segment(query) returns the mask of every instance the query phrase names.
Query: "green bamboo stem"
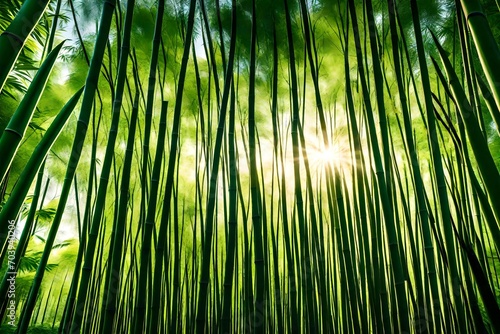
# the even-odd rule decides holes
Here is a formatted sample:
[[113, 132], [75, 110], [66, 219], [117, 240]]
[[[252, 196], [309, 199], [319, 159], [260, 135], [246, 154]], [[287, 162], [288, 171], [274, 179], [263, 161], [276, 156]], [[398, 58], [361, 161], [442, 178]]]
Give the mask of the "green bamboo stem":
[[210, 262], [212, 251], [213, 225], [215, 218], [215, 211], [217, 182], [225, 123], [225, 118], [227, 111], [230, 89], [231, 85], [236, 43], [235, 39], [236, 33], [236, 1], [232, 0], [231, 39], [229, 57], [225, 73], [224, 88], [217, 131], [210, 177], [208, 200], [206, 210], [204, 232], [205, 241], [203, 247], [200, 278], [200, 283], [198, 305], [196, 319], [196, 329], [197, 333], [203, 333], [207, 325], [206, 316], [207, 299], [210, 273]]
[[15, 63], [28, 38], [44, 13], [50, 1], [48, 0], [28, 0], [23, 2], [23, 4], [14, 19], [0, 36], [0, 52], [2, 56], [0, 58], [0, 90], [1, 92]]
[[[300, 273], [304, 275], [304, 279], [299, 273], [299, 279], [302, 285], [306, 290], [310, 284], [311, 277], [310, 272], [310, 260], [309, 246], [306, 233], [306, 223], [304, 205], [304, 200], [302, 192], [300, 161], [299, 124], [299, 111], [298, 84], [294, 45], [291, 21], [291, 15], [289, 7], [288, 0], [284, 0], [289, 60], [289, 68], [291, 95], [291, 130], [294, 177], [294, 190], [295, 208], [297, 212], [297, 221], [299, 230], [298, 247], [297, 251], [303, 256], [303, 263], [297, 267], [301, 268]], [[312, 325], [313, 317], [313, 311], [312, 296], [306, 291], [302, 291], [305, 295], [307, 306], [304, 311], [305, 320], [308, 325]], [[297, 331], [299, 328], [292, 328], [292, 331]]]
[[[117, 134], [120, 108], [121, 108], [121, 101], [125, 76], [125, 72], [123, 71], [122, 75], [118, 77], [118, 87], [121, 86], [121, 94], [118, 88], [115, 104], [113, 107], [113, 115], [112, 124], [110, 128], [109, 138], [104, 159], [101, 173], [99, 186], [97, 191], [96, 204], [90, 225], [91, 230], [96, 230], [95, 226], [99, 226], [101, 222], [103, 214], [107, 192], [109, 176], [111, 169], [111, 165], [113, 157], [114, 146]], [[86, 249], [85, 260], [82, 273], [82, 279], [79, 286], [77, 304], [83, 305], [87, 296], [87, 292], [89, 281], [88, 277], [90, 277], [92, 269], [93, 256], [95, 251], [95, 247], [90, 247]], [[97, 234], [91, 234], [89, 236], [89, 245], [95, 245]]]
[[[479, 94], [477, 85], [476, 74], [474, 70], [473, 58], [474, 56], [472, 52], [470, 39], [467, 28], [463, 22], [463, 15], [458, 15], [457, 17], [458, 29], [461, 53], [463, 59], [464, 81], [464, 87], [467, 87], [468, 92], [468, 96], [471, 102], [471, 111], [477, 119], [484, 137], [487, 138], [487, 136], [479, 99]], [[456, 0], [456, 6], [459, 7], [460, 5], [458, 0]]]
[[[446, 127], [452, 138], [456, 149], [463, 158], [465, 167], [469, 175], [470, 181], [474, 190], [475, 194], [482, 209], [482, 213], [490, 231], [489, 237], [492, 238], [498, 252], [500, 248], [500, 231], [491, 206], [486, 195], [481, 186], [477, 178], [473, 169], [473, 165], [467, 152], [465, 147], [461, 141], [457, 132], [453, 125], [449, 116], [445, 114], [446, 122], [441, 117], [436, 109], [436, 116]], [[446, 83], [446, 80], [434, 59], [432, 59], [438, 77], [442, 83]], [[437, 104], [444, 108], [438, 100]], [[450, 96], [451, 92], [449, 92]]]
[[231, 333], [231, 320], [233, 285], [236, 253], [238, 208], [237, 187], [237, 179], [238, 169], [236, 161], [236, 156], [235, 117], [236, 110], [235, 101], [235, 90], [233, 84], [231, 91], [231, 102], [229, 116], [228, 139], [229, 161], [229, 172], [230, 176], [229, 183], [229, 203], [228, 232], [228, 242], [226, 250], [227, 256], [225, 263], [224, 276], [223, 306], [222, 308], [221, 325], [222, 333]]
[[[17, 217], [19, 212], [28, 192], [32, 182], [44, 161], [47, 153], [61, 132], [78, 101], [83, 91], [83, 87], [68, 101], [54, 120], [33, 152], [25, 167], [20, 175], [21, 182], [17, 182], [9, 198], [0, 212], [0, 221], [8, 221]], [[23, 228], [23, 234], [24, 238], [18, 242], [20, 245], [24, 245], [31, 232], [31, 226]], [[4, 290], [4, 281], [0, 289], [0, 296], [3, 296]], [[14, 259], [15, 266], [19, 265], [20, 256]], [[24, 247], [19, 247], [22, 253]], [[24, 234], [24, 230], [27, 230], [26, 234]], [[36, 207], [36, 203], [32, 204]]]
[[[362, 152], [363, 150], [361, 141], [360, 126], [356, 118], [355, 109], [351, 84], [349, 58], [348, 59], [349, 42], [348, 35], [349, 25], [348, 17], [346, 17], [346, 28], [342, 24], [342, 29], [345, 41], [343, 44], [344, 52], [344, 63], [345, 79], [346, 99], [348, 118], [350, 125], [349, 129], [350, 135], [350, 139], [354, 157], [356, 176], [355, 181], [357, 194], [359, 202], [359, 218], [362, 222], [371, 220], [369, 212], [373, 204], [369, 196], [365, 191], [368, 180], [365, 175], [366, 165]], [[377, 226], [371, 226], [370, 231], [373, 247], [377, 250], [370, 253], [367, 257], [371, 263], [372, 270], [371, 274], [373, 285], [374, 295], [370, 298], [373, 308], [377, 308], [380, 303], [384, 304], [383, 299], [386, 294], [385, 288], [386, 280], [384, 274], [378, 265], [384, 260], [378, 258], [381, 253], [381, 237]], [[389, 308], [384, 307], [380, 312], [375, 311], [376, 322], [375, 323], [376, 328], [384, 328], [382, 317], [388, 324], [389, 314]], [[369, 231], [364, 231], [365, 235]], [[370, 252], [367, 248], [365, 252]]]
[[151, 179], [151, 186], [147, 213], [144, 228], [141, 247], [139, 275], [138, 282], [138, 288], [136, 292], [136, 301], [134, 323], [134, 331], [137, 333], [143, 332], [145, 327], [146, 312], [147, 306], [148, 266], [150, 266], [151, 256], [151, 240], [153, 236], [153, 231], [155, 223], [156, 212], [159, 188], [159, 179], [164, 151], [166, 132], [166, 118], [168, 103], [169, 102], [165, 101], [162, 103], [160, 125], [152, 174]]
[[196, 0], [191, 0], [190, 3], [183, 53], [176, 96], [170, 142], [170, 149], [167, 170], [167, 174], [165, 180], [165, 187], [163, 193], [163, 207], [158, 234], [159, 238], [155, 252], [155, 268], [153, 276], [153, 291], [155, 291], [152, 298], [151, 305], [151, 315], [148, 319], [148, 325], [151, 330], [157, 329], [160, 311], [160, 295], [156, 292], [160, 291], [162, 283], [162, 263], [164, 256], [165, 246], [168, 224], [170, 213], [174, 176], [176, 166], [178, 145], [180, 129], [181, 111], [189, 53], [193, 34], [194, 20], [194, 16], [196, 4]]
[[[278, 202], [283, 230], [283, 242], [285, 249], [285, 256], [288, 266], [286, 276], [288, 282], [290, 293], [288, 297], [289, 307], [289, 311], [293, 325], [292, 328], [297, 328], [298, 314], [296, 308], [296, 291], [295, 268], [291, 253], [290, 238], [288, 218], [288, 208], [286, 196], [287, 191], [286, 182], [286, 177], [284, 159], [284, 153], [283, 146], [280, 140], [280, 128], [278, 114], [278, 46], [276, 33], [276, 29], [273, 29], [273, 68], [272, 111], [273, 135], [273, 145], [275, 153], [275, 162], [277, 170], [280, 169], [281, 175], [277, 182], [280, 189]], [[280, 327], [282, 333], [284, 330], [284, 325]], [[274, 26], [276, 27], [276, 22]]]
[[497, 134], [500, 135], [500, 113], [499, 109], [495, 103], [494, 97], [493, 97], [486, 84], [480, 77], [476, 75], [477, 81], [482, 95], [489, 110], [493, 120], [495, 123], [497, 131]]
[[105, 2], [102, 15], [101, 28], [96, 42], [96, 46], [89, 73], [87, 77], [80, 115], [74, 140], [69, 163], [55, 216], [47, 238], [45, 248], [39, 265], [37, 271], [33, 285], [23, 311], [23, 317], [18, 329], [18, 333], [25, 333], [27, 329], [32, 313], [48, 259], [65, 208], [72, 182], [81, 154], [86, 133], [88, 120], [89, 120], [98, 78], [103, 56], [105, 46], [109, 31], [112, 16], [111, 16], [115, 3], [113, 0]]
[[134, 150], [135, 135], [138, 113], [139, 93], [137, 90], [134, 100], [130, 122], [125, 156], [123, 165], [124, 167], [122, 174], [120, 186], [120, 192], [116, 225], [115, 237], [109, 261], [111, 268], [109, 274], [110, 275], [109, 288], [105, 297], [105, 302], [103, 310], [106, 314], [102, 332], [106, 333], [113, 330], [117, 308], [117, 298], [119, 298], [119, 289], [122, 278], [122, 252], [125, 233], [125, 227], [128, 210], [130, 180], [132, 161]]
[[500, 187], [500, 176], [488, 147], [487, 143], [483, 136], [476, 118], [470, 116], [470, 111], [472, 108], [458, 80], [458, 78], [451, 64], [445, 54], [443, 49], [433, 34], [434, 40], [439, 51], [441, 59], [448, 77], [448, 83], [462, 120], [465, 125], [471, 147], [475, 156], [479, 171], [484, 181], [484, 185], [494, 212], [497, 222], [500, 222], [500, 198], [494, 195]]
[[157, 7], [157, 9], [150, 61], [146, 101], [145, 120], [145, 124], [142, 145], [141, 182], [142, 186], [141, 191], [141, 204], [140, 227], [141, 229], [147, 214], [146, 213], [148, 194], [148, 184], [150, 168], [150, 150], [149, 146], [152, 122], [153, 114], [153, 109], [155, 94], [156, 74], [158, 63], [158, 59], [161, 36], [165, 6], [165, 0], [159, 0]]
[[[454, 240], [451, 225], [451, 215], [449, 202], [446, 187], [445, 178], [438, 138], [437, 137], [437, 129], [433, 109], [430, 81], [426, 58], [423, 43], [422, 31], [419, 19], [419, 10], [416, 0], [410, 0], [415, 37], [423, 90], [426, 114], [428, 142], [429, 143], [437, 189], [437, 196], [439, 207], [439, 214], [437, 219], [440, 218], [440, 223], [443, 229], [446, 252], [449, 263], [449, 282], [460, 285], [461, 280], [456, 265], [457, 261], [454, 247]], [[463, 305], [458, 295], [452, 295], [455, 309], [458, 314], [463, 314]], [[465, 326], [463, 317], [458, 317], [458, 326]]]
[[62, 0], [57, 0], [56, 8], [53, 15], [53, 19], [51, 23], [51, 28], [47, 43], [44, 52], [49, 52], [53, 49], [53, 45], [56, 34], [58, 28], [58, 24], [60, 15], [60, 12]]
[[262, 203], [260, 199], [259, 180], [256, 157], [256, 141], [255, 134], [256, 130], [255, 117], [255, 88], [256, 66], [256, 48], [257, 20], [255, 4], [255, 0], [252, 0], [252, 7], [251, 41], [250, 50], [249, 84], [248, 107], [248, 126], [250, 182], [252, 217], [252, 221], [254, 236], [254, 261], [256, 276], [256, 299], [254, 304], [252, 330], [258, 332], [263, 331], [266, 326], [266, 303], [265, 296], [266, 292], [265, 267], [265, 261], [263, 245], [263, 235], [265, 232], [262, 228]]
[[[500, 329], [500, 309], [496, 301], [496, 298], [490, 286], [479, 261], [475, 253], [459, 233], [455, 225], [453, 225], [454, 231], [459, 241], [461, 247], [466, 254], [472, 272], [477, 282], [479, 292], [481, 296], [492, 327], [493, 327], [493, 331], [498, 332]], [[477, 302], [473, 304], [477, 305]], [[482, 320], [480, 316], [480, 320]]]
[[500, 49], [494, 37], [487, 19], [482, 8], [480, 1], [476, 0], [460, 0], [463, 12], [472, 35], [484, 73], [489, 84], [498, 108], [500, 108], [500, 73], [497, 69], [497, 67], [500, 62]]
[[394, 278], [396, 302], [397, 302], [397, 315], [393, 314], [393, 320], [400, 331], [409, 331], [409, 315], [405, 287], [405, 280], [402, 261], [398, 243], [392, 205], [389, 195], [388, 187], [382, 163], [382, 158], [378, 142], [370, 99], [364, 69], [362, 62], [363, 57], [361, 51], [359, 31], [356, 14], [353, 2], [349, 1], [356, 49], [356, 54], [365, 110], [368, 123], [370, 139], [375, 166], [375, 173], [377, 180], [377, 185], [383, 210], [384, 222], [386, 232], [389, 245], [390, 257]]
[[[204, 26], [206, 33], [208, 45], [208, 53], [210, 61], [212, 68], [212, 74], [214, 78], [215, 89], [216, 93], [217, 106], [220, 107], [220, 86], [218, 73], [217, 68], [217, 64], [215, 54], [212, 37], [211, 36], [211, 30], [209, 24], [209, 20], [204, 0], [200, 0], [200, 9], [202, 14]], [[223, 44], [222, 46], [221, 46], [223, 51]], [[201, 108], [201, 103], [200, 106]]]
[[[315, 47], [315, 37], [311, 30], [307, 8], [305, 1], [301, 0], [300, 2], [301, 14], [304, 27], [304, 36], [307, 56], [309, 63], [310, 71], [314, 86], [315, 98], [324, 146], [327, 151], [330, 146], [324, 109], [319, 86], [317, 62], [317, 53]], [[326, 295], [326, 288], [324, 280], [324, 262], [319, 267], [320, 283], [321, 293]], [[329, 187], [333, 189], [332, 180], [332, 174], [330, 166], [327, 164], [327, 182]], [[327, 299], [322, 299], [321, 301], [322, 313], [328, 313], [329, 308]], [[316, 248], [319, 252], [320, 261], [323, 261], [324, 254], [319, 250], [317, 234], [315, 237], [315, 242]], [[326, 315], [323, 319], [323, 324], [325, 332], [329, 330], [329, 323], [326, 321], [328, 317]], [[317, 222], [312, 222], [313, 231], [317, 231]], [[315, 213], [313, 213], [311, 218], [315, 217]], [[312, 184], [308, 187], [311, 191]], [[310, 191], [310, 195], [312, 198], [312, 192]]]
[[[62, 130], [79, 99], [83, 91], [83, 87], [69, 100], [47, 130], [44, 136], [35, 149], [29, 160], [20, 175], [20, 180], [26, 180], [26, 182], [18, 182], [14, 188], [9, 199], [0, 212], [0, 219], [6, 219], [17, 216], [19, 210], [23, 203], [32, 181], [41, 166], [45, 160], [46, 155], [52, 145], [55, 141]], [[26, 249], [27, 243], [32, 231], [34, 221], [33, 217], [28, 219], [22, 233], [14, 256], [12, 272], [17, 272], [21, 259]], [[0, 290], [0, 295], [6, 295], [8, 288], [7, 278], [11, 275], [5, 274]], [[34, 209], [38, 203], [33, 202]]]
[[[384, 100], [383, 80], [382, 69], [379, 56], [379, 51], [377, 43], [377, 31], [373, 14], [372, 1], [369, 0], [365, 2], [367, 15], [369, 34], [371, 57], [374, 81], [375, 81], [375, 88], [377, 109], [378, 113], [379, 125], [381, 135], [383, 152], [383, 163], [386, 181], [387, 186], [392, 183], [391, 168], [392, 165], [389, 147], [389, 140], [387, 120], [386, 110]], [[391, 33], [393, 43], [397, 40], [396, 27], [392, 25], [394, 21], [393, 11], [389, 11], [389, 17], [391, 25], [391, 31], [395, 31]], [[392, 201], [391, 187], [387, 188], [389, 200]], [[395, 68], [399, 70], [399, 62], [396, 64], [396, 59], [392, 59], [395, 63]], [[354, 4], [352, 0], [348, 3]]]
[[[128, 185], [130, 181], [130, 167], [133, 149], [130, 148], [130, 141], [133, 145], [135, 134], [135, 127], [137, 116], [134, 112], [138, 109], [137, 105], [138, 93], [136, 93], [135, 104], [131, 118], [132, 118], [127, 145], [126, 155], [122, 177], [122, 184], [118, 209], [121, 214], [114, 225], [112, 232], [115, 236], [110, 253], [108, 254], [110, 271], [107, 272], [106, 282], [110, 281], [110, 287], [105, 287], [102, 310], [106, 315], [103, 326], [99, 327], [102, 332], [110, 332], [113, 328], [115, 300], [119, 284], [119, 274], [116, 276], [120, 271], [121, 251], [121, 245], [123, 241], [123, 230], [125, 223], [127, 209], [126, 208], [128, 196]], [[111, 123], [103, 165], [101, 172], [101, 179], [97, 196], [98, 207], [94, 210], [94, 218], [97, 224], [101, 219], [103, 212], [109, 177], [114, 154], [116, 140], [118, 133], [118, 127], [126, 77], [127, 67], [130, 49], [130, 39], [134, 6], [135, 6], [135, 0], [129, 0], [127, 4], [126, 14], [123, 32], [123, 41], [121, 45], [117, 76], [116, 90]], [[117, 254], [113, 252], [117, 249]]]
[[72, 320], [75, 301], [76, 303], [77, 287], [80, 277], [81, 266], [83, 259], [84, 245], [86, 245], [86, 241], [87, 233], [82, 233], [83, 231], [87, 232], [87, 224], [88, 220], [83, 220], [83, 225], [81, 219], [78, 195], [78, 181], [75, 174], [74, 188], [76, 204], [77, 204], [78, 227], [79, 245], [74, 267], [73, 276], [71, 280], [69, 291], [67, 296], [63, 314], [59, 324], [58, 334], [69, 332], [70, 327]]
[[[0, 183], [4, 182], [8, 171], [24, 136], [35, 111], [37, 105], [47, 83], [50, 74], [64, 42], [58, 45], [47, 57], [35, 76], [23, 99], [11, 118], [0, 139], [0, 151], [2, 155], [2, 160], [0, 163]], [[4, 229], [3, 224], [7, 224], [2, 221], [1, 234]]]
[[[427, 274], [430, 282], [432, 303], [426, 302], [432, 307], [434, 311], [432, 315], [436, 331], [440, 331], [440, 321], [434, 316], [440, 312], [439, 296], [435, 268], [434, 252], [428, 218], [428, 214], [424, 198], [424, 194], [425, 190], [415, 143], [413, 139], [413, 129], [409, 110], [406, 97], [404, 91], [403, 74], [399, 71], [400, 65], [400, 57], [397, 49], [398, 39], [395, 15], [390, 14], [390, 26], [392, 41], [393, 58], [403, 119], [404, 125], [404, 132], [407, 148], [406, 150], [410, 164], [412, 178], [415, 185], [415, 191], [417, 196], [418, 214], [423, 236], [424, 249], [424, 253], [426, 261]], [[422, 298], [418, 302], [418, 307], [425, 308]]]

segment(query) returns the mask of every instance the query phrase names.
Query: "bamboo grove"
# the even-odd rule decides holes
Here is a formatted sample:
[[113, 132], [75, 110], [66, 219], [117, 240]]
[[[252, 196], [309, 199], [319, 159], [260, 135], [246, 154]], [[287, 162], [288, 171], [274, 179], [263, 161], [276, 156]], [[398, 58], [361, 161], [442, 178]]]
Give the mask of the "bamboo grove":
[[7, 333], [490, 333], [500, 333], [500, 68], [500, 5], [495, 1], [463, 0], [358, 1], [254, 0], [110, 0], [98, 1], [56, 0], [9, 0], [0, 2], [0, 263], [0, 331]]

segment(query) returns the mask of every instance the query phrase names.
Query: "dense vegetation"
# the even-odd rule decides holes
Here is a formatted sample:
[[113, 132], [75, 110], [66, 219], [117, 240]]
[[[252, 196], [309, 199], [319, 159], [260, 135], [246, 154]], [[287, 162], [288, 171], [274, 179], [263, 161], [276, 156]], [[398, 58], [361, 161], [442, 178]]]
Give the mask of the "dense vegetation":
[[500, 3], [490, 0], [331, 1], [319, 0], [121, 0], [5, 0], [0, 2], [0, 301], [1, 333], [82, 333], [500, 333], [500, 48]]

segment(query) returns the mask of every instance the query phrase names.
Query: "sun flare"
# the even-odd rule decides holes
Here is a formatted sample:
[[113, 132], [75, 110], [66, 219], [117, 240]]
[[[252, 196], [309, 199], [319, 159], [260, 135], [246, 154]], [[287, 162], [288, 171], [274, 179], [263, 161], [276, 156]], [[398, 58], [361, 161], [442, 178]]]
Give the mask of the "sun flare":
[[344, 166], [350, 164], [349, 154], [349, 150], [347, 146], [339, 142], [335, 142], [328, 147], [313, 147], [311, 151], [310, 158], [312, 164], [318, 167], [324, 167], [329, 164], [335, 166], [339, 167]]

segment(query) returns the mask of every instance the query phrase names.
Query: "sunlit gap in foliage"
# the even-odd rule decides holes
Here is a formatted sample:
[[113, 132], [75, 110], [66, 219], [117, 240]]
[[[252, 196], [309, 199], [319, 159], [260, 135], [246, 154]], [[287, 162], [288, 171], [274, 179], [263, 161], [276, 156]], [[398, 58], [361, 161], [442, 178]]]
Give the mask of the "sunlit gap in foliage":
[[[0, 319], [0, 333], [46, 331], [52, 333], [195, 333], [202, 334], [255, 333], [409, 333], [500, 333], [500, 173], [500, 71], [500, 11], [496, 0], [336, 0], [121, 0], [0, 0]], [[9, 297], [10, 282], [15, 282], [16, 298]], [[8, 239], [9, 228], [17, 231]]]
[[309, 158], [312, 166], [324, 168], [328, 165], [344, 168], [349, 167], [352, 163], [352, 159], [348, 142], [335, 141], [328, 147], [315, 146], [311, 145], [309, 152]]

